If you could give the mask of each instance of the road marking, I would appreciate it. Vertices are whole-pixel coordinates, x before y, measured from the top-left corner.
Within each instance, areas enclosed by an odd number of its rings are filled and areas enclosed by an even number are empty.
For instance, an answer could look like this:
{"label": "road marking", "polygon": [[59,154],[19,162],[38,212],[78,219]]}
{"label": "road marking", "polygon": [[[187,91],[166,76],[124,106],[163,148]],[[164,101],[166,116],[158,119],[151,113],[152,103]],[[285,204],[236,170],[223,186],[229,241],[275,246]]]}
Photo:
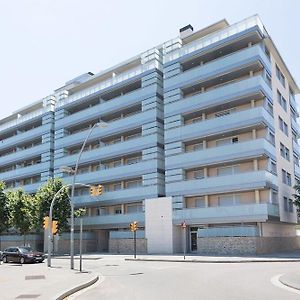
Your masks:
{"label": "road marking", "polygon": [[282,289],[286,290],[290,292],[296,293],[296,294],[300,295],[300,291],[296,289],[289,287],[281,283],[279,279],[283,274],[279,274],[275,276],[270,279],[271,283],[276,286]]}

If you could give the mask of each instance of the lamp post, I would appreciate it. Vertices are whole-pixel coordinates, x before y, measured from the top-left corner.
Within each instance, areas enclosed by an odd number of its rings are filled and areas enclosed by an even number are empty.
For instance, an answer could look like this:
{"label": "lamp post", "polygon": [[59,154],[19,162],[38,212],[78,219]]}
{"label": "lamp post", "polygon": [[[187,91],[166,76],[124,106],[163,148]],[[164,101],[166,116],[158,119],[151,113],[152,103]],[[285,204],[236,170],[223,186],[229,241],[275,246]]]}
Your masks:
{"label": "lamp post", "polygon": [[[47,263],[48,267],[51,267],[51,246],[52,228],[52,221],[53,209],[56,198],[65,188],[68,188],[72,185],[70,184],[63,186],[57,191],[52,200],[50,206],[49,216],[48,227],[48,232],[47,230],[48,236],[48,250]],[[83,184],[79,183],[75,183],[76,186],[81,186],[90,187],[90,185]],[[71,205],[71,199],[69,199]]]}
{"label": "lamp post", "polygon": [[99,122],[94,124],[90,129],[83,143],[79,153],[76,162],[75,167],[74,169],[70,167],[62,167],[61,169],[62,171],[66,171],[73,174],[73,178],[71,188],[71,220],[70,239],[70,247],[71,265],[71,269],[74,269],[74,203],[73,203],[75,188],[76,174],[77,176],[78,167],[81,156],[87,142],[93,130],[97,127],[103,128],[107,127],[107,123],[101,121]]}

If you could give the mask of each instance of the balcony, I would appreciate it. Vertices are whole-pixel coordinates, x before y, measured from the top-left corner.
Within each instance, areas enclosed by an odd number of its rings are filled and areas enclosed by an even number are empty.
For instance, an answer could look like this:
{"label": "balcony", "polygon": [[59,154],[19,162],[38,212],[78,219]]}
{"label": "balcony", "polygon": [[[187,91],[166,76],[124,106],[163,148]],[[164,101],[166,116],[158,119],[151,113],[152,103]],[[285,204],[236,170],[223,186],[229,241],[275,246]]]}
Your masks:
{"label": "balcony", "polygon": [[29,159],[46,152],[50,151],[50,144],[41,144],[36,146],[35,146],[28,149],[16,151],[16,152],[0,157],[0,165],[2,166],[6,166],[4,165],[15,163]]}
{"label": "balcony", "polygon": [[[83,218],[83,223],[85,227],[90,227],[97,226],[97,229],[100,225],[101,227],[102,228],[117,228],[121,226],[123,226],[127,228],[132,221],[136,221],[139,222],[139,225],[143,225],[145,221],[145,217],[144,213],[133,213],[131,214],[123,214],[105,215],[86,217]],[[75,218],[75,225],[79,226],[79,220]]]}
{"label": "balcony", "polygon": [[168,143],[179,141],[187,141],[195,139],[227,132],[229,131],[236,130],[249,127],[250,128],[262,124],[271,128],[273,128],[274,121],[272,116],[262,107],[257,107],[252,109],[241,111],[225,116],[211,119],[200,122],[193,124],[182,126],[169,130],[165,132],[165,142]]}
{"label": "balcony", "polygon": [[295,176],[299,178],[300,180],[300,167],[298,165],[294,164],[294,168]]}
{"label": "balcony", "polygon": [[294,130],[299,134],[300,132],[300,127],[297,121],[295,121],[292,117],[291,120],[291,125]]}
{"label": "balcony", "polygon": [[93,197],[88,195],[84,196],[74,196],[74,205],[77,207],[82,207],[98,205],[107,204],[111,205],[132,202],[149,198],[153,198],[158,197],[160,193],[159,186],[155,185],[149,186],[143,186],[135,188],[116,190],[118,191],[104,192],[101,196]]}
{"label": "balcony", "polygon": [[[120,143],[114,144],[107,146],[100,147],[96,149],[89,151],[84,151],[81,156],[80,163],[82,164],[95,161],[99,161],[115,157],[122,156],[156,146],[158,141],[158,138],[156,134],[148,135],[149,136],[141,137],[137,138]],[[55,168],[59,168],[60,166],[65,165],[71,166],[74,165],[78,157],[78,153],[73,155],[67,155],[61,158],[56,158],[54,164]]]}
{"label": "balcony", "polygon": [[[83,173],[84,174],[78,174],[76,177],[79,182],[86,184],[102,182],[102,183],[119,180],[132,178],[139,177],[145,174],[157,172],[157,168],[162,168],[162,162],[157,160],[146,160],[148,161],[143,161],[134,164],[121,166],[109,169],[104,169],[99,171]],[[71,183],[73,177],[65,177],[64,180],[65,183]]]}
{"label": "balcony", "polygon": [[20,179],[26,177],[30,177],[30,176],[39,174],[45,171],[48,171],[50,166],[50,162],[43,162],[45,163],[41,163],[33,165],[26,167],[18,168],[14,170],[9,171],[2,173],[0,173],[0,180],[4,180],[5,181],[9,179],[9,180],[13,180]]}
{"label": "balcony", "polygon": [[67,127],[71,125],[77,124],[106,115],[122,109],[139,103],[144,99],[156,95],[156,86],[149,86],[144,88],[116,98],[110,101],[105,102],[83,110],[81,111],[65,117],[56,121],[55,128],[56,130]]}
{"label": "balcony", "polygon": [[[155,109],[147,111],[129,117],[108,123],[107,127],[99,129],[94,129],[90,137],[90,141],[91,140],[116,134],[128,131],[140,127],[144,124],[156,121],[157,113]],[[72,145],[81,144],[85,139],[89,130],[89,129],[73,134],[64,136],[63,138],[56,140],[55,148],[57,149],[67,147]]]}
{"label": "balcony", "polygon": [[57,103],[57,107],[61,107],[71,103],[81,98],[88,97],[96,94],[116,85],[126,81],[132,79],[156,68],[159,69],[160,67],[158,61],[153,61],[146,64],[130,69],[130,70],[117,75],[114,77],[101,82],[90,87],[82,90],[62,100]]}
{"label": "balcony", "polygon": [[196,208],[190,209],[175,210],[173,213],[173,223],[179,225],[184,219],[188,225],[211,224],[218,223],[251,222],[264,222],[268,220],[270,216],[273,217],[279,217],[279,210],[277,205],[270,204],[264,203],[259,204],[238,205],[234,206],[220,207]]}
{"label": "balcony", "polygon": [[198,50],[203,49],[211,45],[216,44],[221,41],[237,35],[248,30],[252,28],[257,28],[263,33],[265,32],[264,27],[261,21],[257,15],[250,17],[223,29],[216,32],[203,37],[192,42],[182,47],[167,54],[164,59],[164,63],[167,63],[178,58],[192,53]]}
{"label": "balcony", "polygon": [[228,145],[205,149],[197,151],[184,153],[167,157],[166,158],[166,169],[187,168],[191,168],[197,166],[206,166],[211,164],[232,161],[248,159],[258,157],[264,155],[268,157],[276,157],[275,147],[265,139],[258,139],[254,140],[251,140]]}
{"label": "balcony", "polygon": [[183,181],[170,182],[166,184],[166,192],[167,196],[185,196],[202,195],[238,191],[258,189],[275,186],[277,185],[277,176],[276,176],[269,172],[264,170],[259,171],[244,172],[232,175],[220,176],[212,177],[208,177],[201,179],[189,180]]}
{"label": "balcony", "polygon": [[296,152],[300,157],[300,146],[297,142],[293,140],[293,151]]}
{"label": "balcony", "polygon": [[38,117],[40,117],[45,113],[51,110],[49,109],[51,108],[43,107],[32,112],[24,115],[22,115],[19,117],[17,117],[13,120],[7,122],[1,125],[0,126],[0,132],[9,128],[16,127],[22,123],[24,123],[28,121],[31,121],[32,123],[32,120]]}
{"label": "balcony", "polygon": [[217,59],[207,63],[202,66],[196,67],[192,69],[165,80],[164,87],[164,91],[169,91],[178,88],[189,86],[193,83],[200,82],[207,79],[216,77],[233,71],[233,70],[242,69],[243,66],[247,67],[252,64],[256,65],[258,61],[266,68],[271,72],[270,60],[269,61],[260,45],[256,45]]}
{"label": "balcony", "polygon": [[262,76],[255,76],[250,78],[239,81],[238,82],[230,83],[207,92],[198,94],[190,97],[185,98],[184,100],[178,101],[165,105],[165,117],[169,117],[175,115],[188,113],[202,109],[205,109],[233,101],[245,99],[249,99],[261,98],[265,96],[272,100],[272,92],[270,88],[265,81]]}
{"label": "balcony", "polygon": [[41,126],[16,135],[8,138],[4,140],[0,141],[0,149],[5,149],[10,147],[14,147],[18,145],[21,145],[36,138],[40,137],[44,134],[50,132],[52,126],[51,124],[47,124]]}

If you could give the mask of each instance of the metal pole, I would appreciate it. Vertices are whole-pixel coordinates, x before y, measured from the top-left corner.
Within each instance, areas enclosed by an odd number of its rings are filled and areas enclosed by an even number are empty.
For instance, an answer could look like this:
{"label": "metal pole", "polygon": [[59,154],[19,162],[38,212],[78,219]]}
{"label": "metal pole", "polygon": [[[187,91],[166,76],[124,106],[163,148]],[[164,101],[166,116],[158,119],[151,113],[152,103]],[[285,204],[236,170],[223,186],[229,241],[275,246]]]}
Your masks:
{"label": "metal pole", "polygon": [[134,257],[136,260],[136,231],[134,231]]}
{"label": "metal pole", "polygon": [[92,132],[94,128],[98,126],[98,123],[97,123],[93,125],[89,131],[83,143],[80,151],[78,155],[74,171],[73,179],[72,183],[71,196],[70,203],[71,201],[71,219],[70,238],[70,249],[71,265],[71,269],[74,269],[74,204],[73,199],[74,201],[75,183],[76,177],[78,169],[79,162],[83,151],[85,147],[86,143]]}
{"label": "metal pole", "polygon": [[83,223],[83,219],[81,216],[80,221],[80,273],[82,270],[82,237]]}
{"label": "metal pole", "polygon": [[186,227],[184,227],[184,259],[185,261],[186,253]]}
{"label": "metal pole", "polygon": [[48,267],[51,267],[51,235],[52,231],[51,233],[52,217],[52,209],[50,208],[49,220],[48,225],[47,234],[48,232],[48,250],[47,263]]}

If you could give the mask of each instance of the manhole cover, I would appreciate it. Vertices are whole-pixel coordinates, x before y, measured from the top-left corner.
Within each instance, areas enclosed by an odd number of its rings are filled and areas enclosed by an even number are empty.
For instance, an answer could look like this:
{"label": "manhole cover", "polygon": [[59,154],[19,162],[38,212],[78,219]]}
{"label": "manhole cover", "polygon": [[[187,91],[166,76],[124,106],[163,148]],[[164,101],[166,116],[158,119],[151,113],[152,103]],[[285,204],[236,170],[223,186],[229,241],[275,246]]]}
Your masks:
{"label": "manhole cover", "polygon": [[15,298],[17,299],[32,299],[36,298],[40,296],[40,294],[22,294],[24,295],[20,295]]}
{"label": "manhole cover", "polygon": [[145,273],[139,272],[138,273],[134,273],[128,274],[132,276],[137,275],[141,275]]}
{"label": "manhole cover", "polygon": [[25,280],[32,280],[41,279],[45,279],[45,276],[43,275],[34,275],[30,276],[25,276]]}

